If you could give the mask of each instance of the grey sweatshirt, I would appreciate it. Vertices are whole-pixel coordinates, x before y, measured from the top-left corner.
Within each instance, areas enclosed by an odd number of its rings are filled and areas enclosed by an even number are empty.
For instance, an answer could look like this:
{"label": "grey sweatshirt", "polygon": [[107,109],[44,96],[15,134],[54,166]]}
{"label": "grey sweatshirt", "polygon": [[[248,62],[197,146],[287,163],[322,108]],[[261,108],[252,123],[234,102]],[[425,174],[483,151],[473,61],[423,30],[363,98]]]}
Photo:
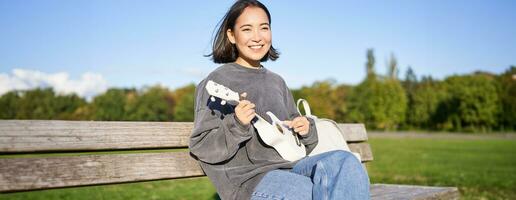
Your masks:
{"label": "grey sweatshirt", "polygon": [[[274,148],[267,145],[260,139],[258,133],[252,125],[245,126],[238,122],[234,113],[235,105],[227,104],[221,105],[219,98],[214,102],[210,101],[210,97],[205,88],[207,81],[212,80],[223,85],[240,94],[247,92],[247,99],[256,105],[255,112],[271,123],[271,118],[265,113],[270,110],[281,120],[291,120],[299,115],[292,95],[283,79],[278,75],[263,67],[256,69],[247,68],[235,63],[228,63],[217,68],[198,84],[196,89],[194,126],[189,145],[192,156],[198,160],[201,167],[215,186],[220,197],[225,200],[242,199],[249,199],[252,192],[266,172],[277,169],[291,169],[296,162],[290,162],[283,159]],[[309,119],[310,123],[309,134],[300,137],[300,141],[305,145],[308,155],[317,144],[317,132],[313,120]]]}

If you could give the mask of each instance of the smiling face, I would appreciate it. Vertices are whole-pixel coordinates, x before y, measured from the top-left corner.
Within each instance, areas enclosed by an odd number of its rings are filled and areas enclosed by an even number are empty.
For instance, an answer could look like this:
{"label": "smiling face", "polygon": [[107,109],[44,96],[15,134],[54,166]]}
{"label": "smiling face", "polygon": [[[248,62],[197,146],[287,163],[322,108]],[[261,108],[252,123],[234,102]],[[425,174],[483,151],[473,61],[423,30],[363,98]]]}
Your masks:
{"label": "smiling face", "polygon": [[238,57],[235,62],[241,65],[249,67],[260,67],[260,61],[268,52],[271,46],[272,36],[268,17],[265,11],[258,7],[247,7],[237,19],[234,27],[227,30],[227,36],[231,43],[235,45],[238,51]]}

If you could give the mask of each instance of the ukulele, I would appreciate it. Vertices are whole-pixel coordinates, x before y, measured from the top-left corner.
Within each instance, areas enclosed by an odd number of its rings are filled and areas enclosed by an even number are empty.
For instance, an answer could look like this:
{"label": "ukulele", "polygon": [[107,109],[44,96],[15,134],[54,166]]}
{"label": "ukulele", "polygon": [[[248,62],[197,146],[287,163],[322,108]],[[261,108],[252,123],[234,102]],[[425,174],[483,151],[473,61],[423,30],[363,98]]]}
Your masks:
{"label": "ukulele", "polygon": [[[272,124],[266,121],[264,118],[257,114],[255,115],[258,120],[253,120],[252,124],[256,129],[260,138],[261,138],[263,142],[275,149],[283,159],[290,161],[296,161],[306,156],[306,150],[304,145],[300,143],[297,133],[293,132],[291,129],[275,116],[272,112],[269,111],[265,113],[272,119]],[[240,95],[236,92],[223,85],[217,83],[209,79],[205,88],[210,95],[210,99],[213,103],[216,97],[221,99],[221,105],[225,105],[229,101],[240,102]]]}

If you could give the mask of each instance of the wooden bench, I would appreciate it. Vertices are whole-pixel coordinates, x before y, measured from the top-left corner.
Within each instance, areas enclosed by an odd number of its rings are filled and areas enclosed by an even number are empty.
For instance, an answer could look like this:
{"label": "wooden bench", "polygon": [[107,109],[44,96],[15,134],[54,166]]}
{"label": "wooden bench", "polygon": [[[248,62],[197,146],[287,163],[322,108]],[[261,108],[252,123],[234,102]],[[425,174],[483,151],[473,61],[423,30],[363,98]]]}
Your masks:
{"label": "wooden bench", "polygon": [[[0,120],[0,154],[13,154],[13,156],[4,156],[0,158],[0,192],[5,193],[80,186],[134,182],[204,176],[203,172],[196,161],[190,157],[187,147],[193,123],[189,122],[107,122],[83,121],[28,120]],[[456,187],[434,187],[379,184],[373,184],[371,188],[372,199],[456,199],[460,196]],[[338,124],[346,134],[346,138],[352,151],[360,153],[364,162],[369,162],[373,160],[372,152],[367,140],[366,128],[361,124]],[[36,157],[23,155],[36,153]],[[73,157],[65,154],[74,153]],[[63,154],[48,154],[58,152]],[[127,150],[140,150],[136,152]]]}

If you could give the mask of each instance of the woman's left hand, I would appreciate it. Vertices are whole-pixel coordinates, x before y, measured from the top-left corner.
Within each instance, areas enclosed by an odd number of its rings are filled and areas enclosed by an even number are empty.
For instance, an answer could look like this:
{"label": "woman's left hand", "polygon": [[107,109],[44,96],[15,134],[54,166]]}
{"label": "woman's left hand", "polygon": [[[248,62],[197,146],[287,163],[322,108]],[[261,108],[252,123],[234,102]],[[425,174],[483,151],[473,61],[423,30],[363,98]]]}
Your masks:
{"label": "woman's left hand", "polygon": [[309,130],[309,127],[310,123],[306,117],[302,116],[301,117],[297,117],[290,121],[288,120],[284,121],[284,122],[289,128],[293,128],[294,130],[294,131],[303,136],[304,135],[308,134]]}

